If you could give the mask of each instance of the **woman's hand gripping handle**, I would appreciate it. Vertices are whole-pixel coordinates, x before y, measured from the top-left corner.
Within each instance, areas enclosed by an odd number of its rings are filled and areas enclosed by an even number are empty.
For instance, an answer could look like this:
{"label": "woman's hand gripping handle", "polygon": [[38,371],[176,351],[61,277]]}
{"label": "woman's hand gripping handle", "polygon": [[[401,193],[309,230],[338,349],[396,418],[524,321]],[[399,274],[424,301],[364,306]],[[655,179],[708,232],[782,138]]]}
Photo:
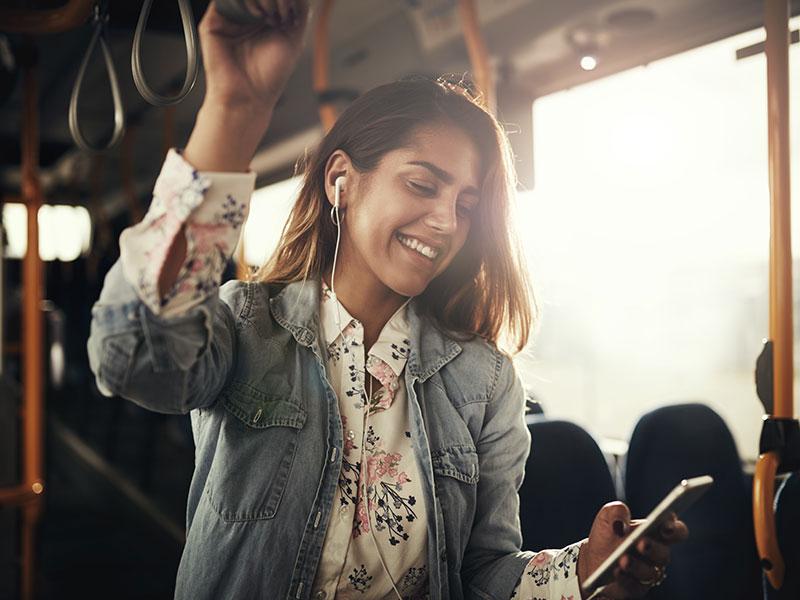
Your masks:
{"label": "woman's hand gripping handle", "polygon": [[[273,110],[303,50],[303,41],[309,13],[308,0],[251,0],[252,11],[262,13],[263,19],[256,24],[244,25],[231,22],[220,16],[213,1],[199,24],[199,31],[206,83],[206,93],[183,157],[200,171],[245,172],[270,122]],[[162,269],[158,285],[161,297],[172,288],[186,256],[186,239],[182,232],[175,239]]]}

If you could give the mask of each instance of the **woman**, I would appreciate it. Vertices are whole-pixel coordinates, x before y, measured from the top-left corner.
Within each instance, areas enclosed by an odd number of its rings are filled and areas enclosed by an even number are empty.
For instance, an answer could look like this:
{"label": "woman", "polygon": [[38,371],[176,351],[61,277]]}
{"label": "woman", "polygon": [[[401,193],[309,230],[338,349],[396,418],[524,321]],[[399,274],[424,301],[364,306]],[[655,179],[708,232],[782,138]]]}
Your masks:
{"label": "woman", "polygon": [[[632,525],[627,508],[618,502],[601,509],[587,539],[560,550],[520,552],[518,491],[530,445],[523,415],[523,392],[509,357],[496,346],[503,335],[524,347],[532,318],[526,282],[508,233],[507,210],[514,183],[507,142],[497,122],[456,85],[419,79],[381,86],[359,98],[343,114],[307,162],[303,187],[275,254],[251,282],[218,283],[245,219],[255,177],[247,168],[301,50],[308,9],[304,2],[262,1],[263,25],[245,28],[225,21],[211,5],[200,26],[207,85],[206,96],[185,151],[168,155],[146,218],[120,236],[121,259],[109,273],[93,314],[89,356],[100,389],[161,412],[191,413],[196,449],[196,466],[187,505],[187,539],[175,587],[178,598],[581,598],[579,584],[614,549]],[[620,560],[604,596],[611,598],[641,597],[662,578],[671,543],[687,537],[685,525],[674,517],[656,537],[647,538]]]}

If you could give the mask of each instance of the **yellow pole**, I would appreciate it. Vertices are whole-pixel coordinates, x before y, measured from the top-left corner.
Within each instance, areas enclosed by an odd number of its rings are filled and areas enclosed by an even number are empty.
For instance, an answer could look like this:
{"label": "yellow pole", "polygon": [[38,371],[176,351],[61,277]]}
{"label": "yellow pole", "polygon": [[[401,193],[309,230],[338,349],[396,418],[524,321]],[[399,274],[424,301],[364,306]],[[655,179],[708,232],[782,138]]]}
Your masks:
{"label": "yellow pole", "polygon": [[[774,418],[793,418],[793,341],[790,182],[789,109],[789,73],[788,66],[790,35],[788,26],[789,0],[765,0],[765,13],[768,102],[768,129],[770,208],[770,301],[769,336],[773,343],[773,382]],[[761,455],[757,461],[753,487],[753,506],[757,548],[767,577],[773,588],[781,589],[786,568],[777,543],[774,509],[775,476],[781,460],[780,453],[773,451]]]}
{"label": "yellow pole", "polygon": [[496,111],[496,95],[494,78],[489,58],[489,53],[481,32],[474,0],[460,0],[459,9],[465,41],[476,83],[483,95],[483,106],[493,115]]}
{"label": "yellow pole", "polygon": [[[314,31],[313,65],[312,69],[314,91],[319,94],[329,91],[329,22],[334,0],[322,0]],[[332,102],[327,100],[319,103],[319,115],[323,127],[326,132],[332,128],[338,117],[336,109]]]}
{"label": "yellow pole", "polygon": [[27,249],[23,264],[23,363],[23,429],[24,433],[23,472],[23,486],[34,493],[35,500],[23,505],[22,542],[22,598],[27,599],[33,598],[35,543],[35,531],[41,508],[41,495],[44,489],[43,474],[43,372],[42,364],[43,350],[43,322],[41,309],[43,268],[39,254],[38,212],[42,204],[41,188],[38,175],[39,144],[38,127],[37,81],[35,67],[31,65],[24,68],[24,106],[22,134],[22,189],[27,207],[28,232]]}

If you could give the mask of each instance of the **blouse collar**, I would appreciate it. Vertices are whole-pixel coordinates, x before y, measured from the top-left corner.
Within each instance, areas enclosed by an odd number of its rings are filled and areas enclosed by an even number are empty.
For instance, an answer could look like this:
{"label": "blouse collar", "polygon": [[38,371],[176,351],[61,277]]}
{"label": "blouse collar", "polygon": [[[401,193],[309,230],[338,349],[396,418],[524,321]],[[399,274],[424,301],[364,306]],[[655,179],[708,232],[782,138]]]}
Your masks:
{"label": "blouse collar", "polygon": [[[407,316],[407,306],[412,298],[408,298],[395,312],[386,323],[376,341],[368,352],[368,357],[375,357],[384,361],[398,377],[401,373],[409,356],[410,344],[410,326]],[[326,345],[329,349],[344,333],[344,338],[351,336],[363,344],[363,326],[349,314],[343,304],[333,299],[331,292],[325,281],[321,277],[320,312],[321,322]],[[337,304],[341,328],[337,327]]]}

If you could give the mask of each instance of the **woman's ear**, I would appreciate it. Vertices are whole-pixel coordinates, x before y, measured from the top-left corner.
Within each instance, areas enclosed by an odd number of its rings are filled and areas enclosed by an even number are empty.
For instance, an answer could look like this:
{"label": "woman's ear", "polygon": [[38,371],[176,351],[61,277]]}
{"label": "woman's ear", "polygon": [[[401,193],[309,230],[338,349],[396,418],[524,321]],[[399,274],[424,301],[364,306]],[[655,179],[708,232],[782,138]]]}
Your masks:
{"label": "woman's ear", "polygon": [[[351,187],[352,175],[354,171],[350,158],[343,150],[337,149],[331,155],[326,163],[325,174],[325,191],[327,199],[331,206],[334,206],[337,196],[338,196],[340,210],[345,209],[347,205],[348,192]],[[337,184],[338,180],[339,193],[336,192]]]}

